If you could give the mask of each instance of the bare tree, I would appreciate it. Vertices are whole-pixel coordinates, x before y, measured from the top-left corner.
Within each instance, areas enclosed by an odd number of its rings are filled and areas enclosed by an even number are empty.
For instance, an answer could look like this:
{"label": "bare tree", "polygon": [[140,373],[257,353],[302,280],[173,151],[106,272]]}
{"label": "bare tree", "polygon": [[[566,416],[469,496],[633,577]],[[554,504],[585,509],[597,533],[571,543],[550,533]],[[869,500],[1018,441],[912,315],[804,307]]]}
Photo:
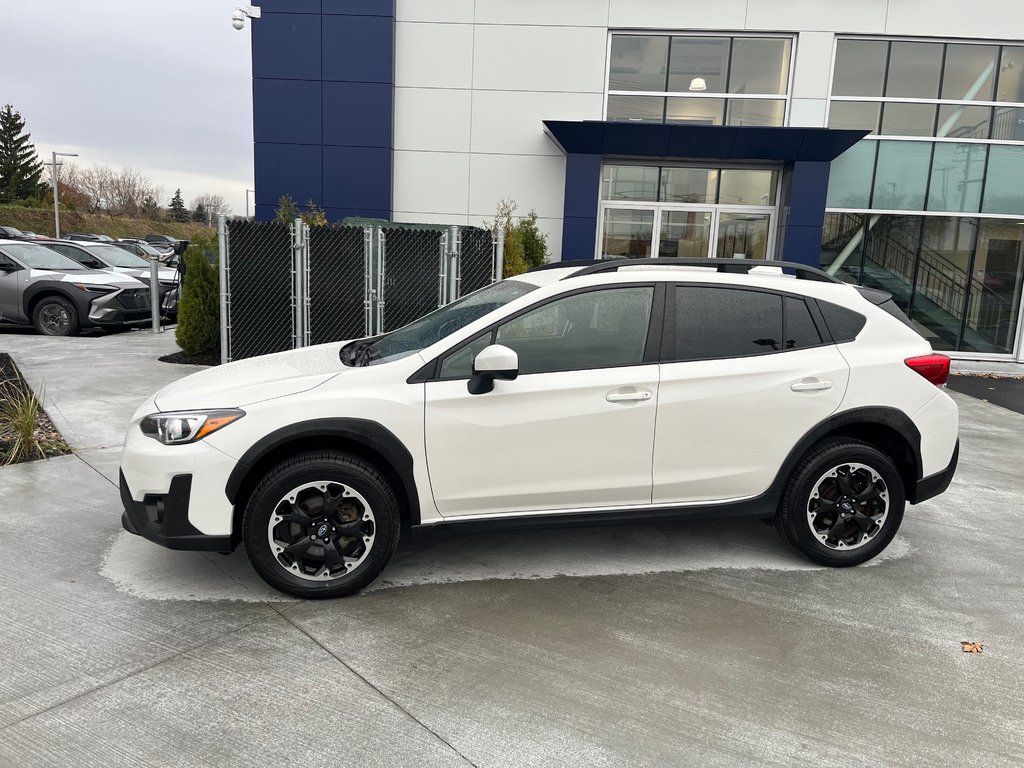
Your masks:
{"label": "bare tree", "polygon": [[231,211],[223,196],[219,195],[206,193],[197,196],[193,201],[191,209],[196,210],[201,206],[214,220],[220,215],[229,215]]}
{"label": "bare tree", "polygon": [[106,166],[95,166],[83,168],[74,165],[70,165],[63,170],[63,182],[77,191],[86,202],[84,207],[91,213],[104,211],[116,216],[136,216],[142,213],[147,199],[156,200],[163,198],[163,189],[136,169],[127,167],[118,171]]}

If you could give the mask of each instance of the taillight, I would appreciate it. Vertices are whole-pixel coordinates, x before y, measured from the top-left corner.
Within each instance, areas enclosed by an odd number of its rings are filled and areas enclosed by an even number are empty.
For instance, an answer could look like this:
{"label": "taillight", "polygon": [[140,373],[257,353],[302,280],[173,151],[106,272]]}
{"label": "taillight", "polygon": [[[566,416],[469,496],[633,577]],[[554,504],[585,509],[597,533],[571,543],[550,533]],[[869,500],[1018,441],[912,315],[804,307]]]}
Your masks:
{"label": "taillight", "polygon": [[932,354],[905,359],[906,365],[932,383],[936,385],[942,385],[946,383],[950,372],[950,357],[940,354]]}

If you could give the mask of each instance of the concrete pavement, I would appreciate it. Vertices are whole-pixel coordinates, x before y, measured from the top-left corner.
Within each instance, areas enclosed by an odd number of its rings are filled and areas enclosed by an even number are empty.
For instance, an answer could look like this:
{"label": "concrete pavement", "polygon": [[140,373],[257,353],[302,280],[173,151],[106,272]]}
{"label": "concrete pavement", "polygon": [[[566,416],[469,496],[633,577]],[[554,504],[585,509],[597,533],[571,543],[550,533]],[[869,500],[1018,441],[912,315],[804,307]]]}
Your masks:
{"label": "concrete pavement", "polygon": [[[369,766],[823,766],[1020,765],[1024,753],[1024,563],[1019,518],[1024,511],[1024,417],[960,395],[963,449],[960,472],[947,495],[909,510],[892,552],[867,567],[827,571],[800,560],[766,527],[753,521],[468,535],[403,546],[380,582],[359,597],[324,603],[290,601],[262,586],[243,556],[168,552],[121,532],[115,479],[120,433],[139,401],[188,370],[155,361],[174,342],[138,333],[60,341],[0,332],[0,349],[10,352],[32,383],[47,381],[47,405],[61,411],[78,455],[0,469],[0,538],[8,550],[0,568],[0,765],[247,765],[285,763]],[[984,641],[980,656],[961,653],[960,640]]]}

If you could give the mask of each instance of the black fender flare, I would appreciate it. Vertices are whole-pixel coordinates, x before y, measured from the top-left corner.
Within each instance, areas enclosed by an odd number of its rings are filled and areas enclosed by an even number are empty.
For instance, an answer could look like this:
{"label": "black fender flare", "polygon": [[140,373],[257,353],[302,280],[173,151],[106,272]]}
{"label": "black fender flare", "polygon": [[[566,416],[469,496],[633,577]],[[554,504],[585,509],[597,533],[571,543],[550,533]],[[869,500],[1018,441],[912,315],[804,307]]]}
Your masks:
{"label": "black fender flare", "polygon": [[420,510],[418,494],[413,471],[414,463],[412,455],[403,443],[388,429],[375,421],[355,418],[322,418],[295,423],[271,432],[252,445],[243,455],[230,474],[225,488],[226,496],[233,506],[239,501],[240,494],[250,474],[263,460],[273,456],[278,450],[299,440],[342,441],[360,446],[387,463],[392,475],[402,487],[395,490],[404,495],[409,511],[409,522],[413,525],[420,524]]}
{"label": "black fender flare", "polygon": [[76,292],[67,290],[63,280],[47,280],[34,283],[27,287],[22,297],[22,310],[29,323],[33,322],[31,307],[38,296],[42,294],[49,295],[58,295],[72,303],[79,312],[79,320],[83,325],[87,323],[91,300],[75,293],[81,294],[80,290]]}
{"label": "black fender flare", "polygon": [[804,435],[790,451],[778,472],[768,491],[781,494],[790,476],[800,461],[812,446],[831,434],[852,427],[876,426],[889,428],[903,438],[910,451],[912,477],[904,477],[908,497],[913,494],[917,483],[922,477],[921,438],[920,432],[908,415],[899,409],[879,406],[855,408],[835,413],[815,426]]}

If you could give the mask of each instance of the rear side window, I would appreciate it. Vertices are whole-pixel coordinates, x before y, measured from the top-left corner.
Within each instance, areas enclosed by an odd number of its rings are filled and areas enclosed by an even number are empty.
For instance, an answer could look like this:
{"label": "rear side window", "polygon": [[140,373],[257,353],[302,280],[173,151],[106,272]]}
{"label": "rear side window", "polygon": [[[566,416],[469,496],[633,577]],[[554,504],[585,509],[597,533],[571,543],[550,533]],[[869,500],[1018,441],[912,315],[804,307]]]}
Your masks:
{"label": "rear side window", "polygon": [[863,328],[866,323],[866,319],[863,315],[843,307],[820,300],[818,304],[826,323],[835,343],[841,343],[853,341]]}
{"label": "rear side window", "polygon": [[783,301],[781,295],[747,290],[697,286],[676,286],[676,294],[674,347],[669,358],[679,361],[758,355],[783,350]]}
{"label": "rear side window", "polygon": [[785,297],[785,350],[802,349],[822,345],[822,340],[805,301],[795,297]]}

